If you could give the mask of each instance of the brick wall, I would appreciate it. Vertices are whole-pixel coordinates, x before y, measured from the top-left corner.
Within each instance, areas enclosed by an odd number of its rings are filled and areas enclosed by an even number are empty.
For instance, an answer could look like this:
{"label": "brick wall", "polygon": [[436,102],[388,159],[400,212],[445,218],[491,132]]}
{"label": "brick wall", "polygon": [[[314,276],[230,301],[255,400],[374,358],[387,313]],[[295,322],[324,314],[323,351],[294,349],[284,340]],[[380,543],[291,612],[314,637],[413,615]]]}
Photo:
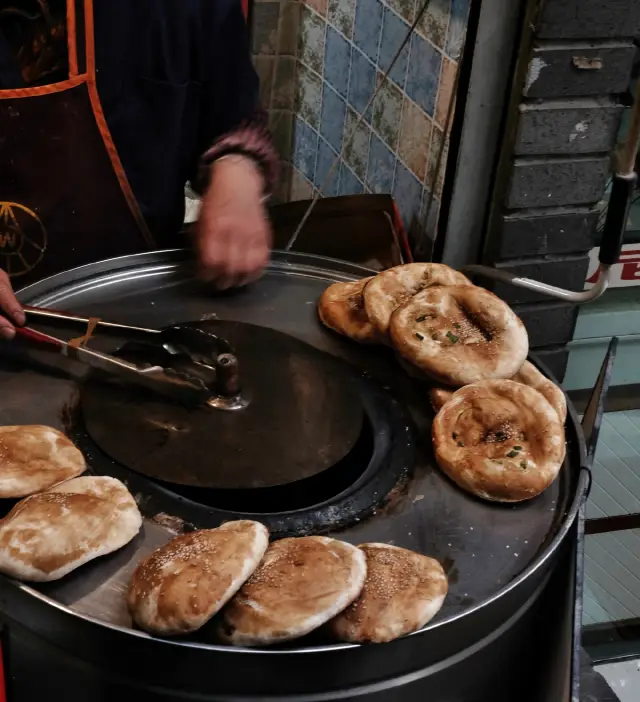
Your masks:
{"label": "brick wall", "polygon": [[[598,218],[596,206],[605,193],[609,173],[610,153],[615,144],[622,113],[621,95],[627,92],[635,50],[633,39],[640,31],[640,0],[531,0],[523,18],[523,33],[513,86],[505,139],[499,161],[483,260],[518,274],[579,291],[583,286],[588,264],[587,252],[593,245]],[[577,306],[508,286],[497,285],[495,290],[516,308],[529,330],[532,347],[562,379],[568,355],[566,345],[572,338],[578,310]]]}

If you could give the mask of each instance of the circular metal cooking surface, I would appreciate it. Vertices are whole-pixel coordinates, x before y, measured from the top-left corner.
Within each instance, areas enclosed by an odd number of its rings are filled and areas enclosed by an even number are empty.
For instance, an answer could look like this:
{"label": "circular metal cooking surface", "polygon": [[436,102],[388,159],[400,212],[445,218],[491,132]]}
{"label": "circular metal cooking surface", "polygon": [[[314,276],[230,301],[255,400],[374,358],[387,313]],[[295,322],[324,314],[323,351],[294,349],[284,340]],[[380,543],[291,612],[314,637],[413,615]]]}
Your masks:
{"label": "circular metal cooking surface", "polygon": [[[575,413],[571,413],[567,425],[567,459],[558,479],[540,498],[518,505],[506,506],[481,502],[462,492],[436,468],[431,449],[428,388],[402,372],[389,349],[360,347],[324,329],[317,320],[316,302],[328,283],[362,277],[369,272],[356,266],[303,255],[276,254],[265,277],[250,288],[221,296],[196,284],[182,268],[182,254],[176,251],[127,257],[78,269],[32,286],[21,294],[22,301],[129,324],[158,328],[191,320],[235,320],[279,330],[354,364],[410,412],[418,432],[416,468],[408,481],[394,489],[372,517],[332,532],[333,536],[353,543],[388,542],[437,558],[449,573],[449,594],[437,618],[417,635],[421,650],[432,650],[446,628],[464,637],[465,620],[481,621],[481,612],[495,611],[496,602],[512,602],[516,588],[522,588],[558,546],[576,512],[582,445]],[[76,612],[116,626],[132,627],[123,596],[132,572],[139,560],[172,537],[185,521],[196,527],[212,526],[213,511],[158,486],[143,476],[118,466],[91,443],[84,450],[93,471],[125,478],[145,517],[144,530],[138,539],[117,553],[84,566],[67,578],[38,589],[48,597]],[[42,423],[60,427],[69,426],[68,408],[77,405],[77,380],[64,373],[47,373],[18,359],[13,363],[3,362],[0,372],[0,423]],[[411,638],[368,650],[368,660],[383,660],[388,651],[406,651]],[[301,640],[290,647],[295,651],[314,644]],[[278,515],[284,522],[295,513]],[[175,646],[197,645],[174,641]],[[22,591],[33,592],[29,586],[21,586]]]}
{"label": "circular metal cooking surface", "polygon": [[[130,385],[100,380],[89,380],[81,390],[81,405],[85,425],[90,436],[104,452],[123,465],[147,476],[169,483],[213,489],[268,488],[310,478],[341,461],[354,447],[362,431],[363,409],[353,371],[343,362],[289,335],[267,328],[239,322],[205,321],[194,325],[231,343],[239,361],[243,394],[249,398],[248,406],[230,412],[209,407],[188,408]],[[140,359],[155,364],[151,349],[140,349]],[[166,364],[171,356],[167,354],[157,362]],[[120,354],[129,360],[139,360],[125,352]]]}

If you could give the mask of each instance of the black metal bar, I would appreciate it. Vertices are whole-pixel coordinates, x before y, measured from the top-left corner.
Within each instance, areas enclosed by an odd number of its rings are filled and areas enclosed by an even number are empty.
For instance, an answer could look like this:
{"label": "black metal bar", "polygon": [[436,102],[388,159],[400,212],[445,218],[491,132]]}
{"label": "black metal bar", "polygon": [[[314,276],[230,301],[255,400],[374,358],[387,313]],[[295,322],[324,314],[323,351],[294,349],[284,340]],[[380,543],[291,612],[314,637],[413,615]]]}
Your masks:
{"label": "black metal bar", "polygon": [[607,533],[635,529],[640,529],[640,513],[633,513],[608,517],[589,519],[586,521],[585,532],[588,535]]}

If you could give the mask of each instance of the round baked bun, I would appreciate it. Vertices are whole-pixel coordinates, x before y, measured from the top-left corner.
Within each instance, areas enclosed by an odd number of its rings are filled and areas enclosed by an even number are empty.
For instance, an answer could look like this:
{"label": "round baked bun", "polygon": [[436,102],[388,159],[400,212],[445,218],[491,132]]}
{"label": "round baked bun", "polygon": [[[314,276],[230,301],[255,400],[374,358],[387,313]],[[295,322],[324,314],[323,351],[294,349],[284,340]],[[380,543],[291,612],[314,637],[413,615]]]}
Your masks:
{"label": "round baked bun", "polygon": [[37,425],[26,426],[0,426],[0,498],[21,498],[47,489],[59,483],[79,475],[85,471],[86,467],[83,455],[65,435],[53,428]]}
{"label": "round baked bun", "polygon": [[454,393],[453,390],[437,387],[430,390],[430,399],[433,410],[437,413],[444,406],[446,402],[450,400]]}
{"label": "round baked bun", "polygon": [[367,574],[363,590],[356,601],[330,622],[329,626],[333,635],[341,641],[357,643],[385,643],[418,630],[427,624],[441,608],[448,590],[447,578],[441,566],[436,560],[396,546],[378,543],[372,543],[359,546],[366,554]]}
{"label": "round baked bun", "polygon": [[435,417],[432,432],[436,460],[443,471],[462,488],[483,499],[500,502],[518,502],[536,497],[552,484],[559,472],[565,456],[566,448],[563,423],[549,403],[537,390],[510,380],[489,380],[466,386],[456,391]]}
{"label": "round baked bun", "polygon": [[361,592],[366,576],[366,561],[364,552],[352,545],[325,537],[310,536],[299,538],[290,538],[277,541],[270,546],[260,566],[223,611],[218,631],[219,637],[225,642],[241,646],[269,645],[296,639],[309,633],[323,625],[352,603]]}
{"label": "round baked bun", "polygon": [[359,343],[372,344],[382,342],[381,337],[371,323],[364,308],[363,291],[365,287],[374,277],[369,277],[358,281],[338,283],[329,286],[322,295],[318,304],[318,315],[323,324],[334,331]]}
{"label": "round baked bun", "polygon": [[412,263],[394,267],[380,273],[367,285],[364,291],[364,306],[368,318],[376,329],[385,337],[388,332],[389,324],[392,313],[405,301],[422,290],[433,286],[472,285],[470,281],[462,274],[443,264],[431,263]]}
{"label": "round baked bun", "polygon": [[215,529],[196,531],[179,536],[155,551],[139,564],[133,575],[127,599],[129,611],[135,623],[148,632],[160,635],[184,634],[198,630],[224,606],[252,574],[268,549],[269,531],[260,523],[246,520],[229,522]]}
{"label": "round baked bun", "polygon": [[563,424],[565,422],[567,414],[567,407],[566,398],[563,391],[554,383],[546,377],[529,361],[525,361],[520,370],[513,376],[512,380],[529,386],[539,391],[557,412]]}
{"label": "round baked bun", "polygon": [[485,289],[473,286],[453,286],[449,287],[431,287],[415,295],[393,313],[389,329],[393,345],[403,358],[440,382],[456,387],[491,378],[510,378],[521,368],[528,354],[528,336],[523,324],[506,303]]}
{"label": "round baked bun", "polygon": [[18,503],[0,523],[0,572],[21,580],[43,582],[58,580],[85,563],[119,549],[131,541],[141,529],[142,520],[137,504],[125,486],[115,478],[87,476],[70,480],[48,491],[27,497]]}

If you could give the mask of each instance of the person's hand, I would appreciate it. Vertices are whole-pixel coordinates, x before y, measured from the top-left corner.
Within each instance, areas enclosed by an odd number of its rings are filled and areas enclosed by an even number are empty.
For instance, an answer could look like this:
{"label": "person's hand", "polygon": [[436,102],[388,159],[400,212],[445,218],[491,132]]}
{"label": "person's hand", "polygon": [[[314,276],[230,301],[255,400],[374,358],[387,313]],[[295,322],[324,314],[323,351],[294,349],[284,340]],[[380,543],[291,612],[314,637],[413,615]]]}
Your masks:
{"label": "person's hand", "polygon": [[212,164],[210,182],[203,199],[199,218],[195,231],[195,246],[198,257],[201,277],[212,282],[221,289],[243,285],[260,277],[269,260],[272,241],[271,229],[262,200],[263,180],[257,165],[249,158],[234,155],[225,157]]}
{"label": "person's hand", "polygon": [[14,324],[21,325],[25,323],[25,315],[13,292],[8,276],[4,271],[0,270],[0,339],[12,339],[15,334]]}

